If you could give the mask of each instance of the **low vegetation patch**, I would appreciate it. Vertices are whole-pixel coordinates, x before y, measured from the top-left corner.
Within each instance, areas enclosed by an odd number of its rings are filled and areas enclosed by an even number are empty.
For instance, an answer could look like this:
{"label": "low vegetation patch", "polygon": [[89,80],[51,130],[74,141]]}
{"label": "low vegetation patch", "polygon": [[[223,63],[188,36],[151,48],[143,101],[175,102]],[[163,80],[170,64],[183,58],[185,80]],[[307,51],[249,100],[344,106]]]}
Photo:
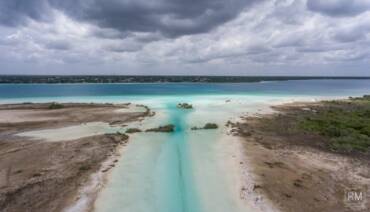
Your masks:
{"label": "low vegetation patch", "polygon": [[126,130],[126,133],[133,134],[131,133],[136,133],[141,132],[143,131],[137,128],[130,128]]}
{"label": "low vegetation patch", "polygon": [[191,104],[185,103],[179,103],[177,106],[177,108],[186,109],[193,109],[193,106]]}
{"label": "low vegetation patch", "polygon": [[83,165],[79,167],[79,170],[82,171],[87,171],[91,169],[91,166],[89,165]]}
{"label": "low vegetation patch", "polygon": [[[119,132],[118,130],[115,134],[119,136],[122,141],[125,141],[129,139],[129,136],[127,134]],[[107,135],[109,135],[108,133]],[[113,133],[112,135],[114,135]]]}
{"label": "low vegetation patch", "polygon": [[346,101],[333,101],[325,102],[323,107],[316,109],[316,112],[308,116],[306,115],[300,119],[298,127],[304,130],[317,133],[328,138],[330,147],[335,150],[350,152],[354,150],[365,152],[369,151],[370,145],[370,96],[364,96],[364,98],[357,98]]}
{"label": "low vegetation patch", "polygon": [[267,116],[256,118],[251,118],[244,123],[237,124],[239,135],[247,137],[254,136],[260,142],[270,147],[279,143],[270,143],[264,137],[274,137],[281,141],[291,145],[305,145],[334,152],[362,156],[366,155],[370,157],[370,95],[362,97],[350,98],[346,100],[323,101],[319,103],[315,103],[303,105],[292,105],[276,107],[283,112],[271,116]]}
{"label": "low vegetation patch", "polygon": [[191,130],[195,130],[210,129],[217,129],[218,127],[218,125],[214,123],[207,123],[202,127],[192,127]]}
{"label": "low vegetation patch", "polygon": [[146,132],[174,132],[175,128],[175,125],[171,124],[168,125],[160,126],[156,128],[147,129]]}
{"label": "low vegetation patch", "polygon": [[59,103],[54,102],[52,103],[48,106],[48,109],[52,110],[55,109],[60,109],[64,108],[64,105]]}

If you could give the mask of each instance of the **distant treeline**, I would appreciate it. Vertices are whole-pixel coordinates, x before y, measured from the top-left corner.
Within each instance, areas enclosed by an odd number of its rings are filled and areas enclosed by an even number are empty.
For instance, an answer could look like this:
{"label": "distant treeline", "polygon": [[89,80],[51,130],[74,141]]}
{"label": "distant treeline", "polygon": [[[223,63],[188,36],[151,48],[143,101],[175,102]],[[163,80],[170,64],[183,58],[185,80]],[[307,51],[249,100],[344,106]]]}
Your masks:
{"label": "distant treeline", "polygon": [[272,81],[300,80],[323,79],[370,79],[370,77],[320,77],[288,76],[111,76],[106,75],[92,76],[50,76],[46,75],[42,76],[40,75],[34,76],[8,75],[0,76],[0,83],[149,83],[182,82],[205,83],[236,83],[249,82]]}

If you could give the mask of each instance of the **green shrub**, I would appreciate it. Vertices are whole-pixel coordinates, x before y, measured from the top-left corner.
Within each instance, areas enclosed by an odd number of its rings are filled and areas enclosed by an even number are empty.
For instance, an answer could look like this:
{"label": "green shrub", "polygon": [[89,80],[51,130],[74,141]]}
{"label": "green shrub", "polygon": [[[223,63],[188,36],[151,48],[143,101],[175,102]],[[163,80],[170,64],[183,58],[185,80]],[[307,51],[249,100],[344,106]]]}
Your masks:
{"label": "green shrub", "polygon": [[193,106],[191,104],[185,103],[180,103],[176,106],[179,108],[186,109],[193,109]]}
{"label": "green shrub", "polygon": [[366,135],[369,137],[370,137],[370,126],[365,126],[367,127],[362,128],[360,131],[361,134]]}
{"label": "green shrub", "polygon": [[218,125],[214,123],[207,123],[202,127],[192,127],[191,130],[197,130],[212,129],[217,129],[218,127]]}
{"label": "green shrub", "polygon": [[217,129],[218,127],[218,125],[214,123],[209,123],[205,124],[206,125],[202,128],[205,129]]}
{"label": "green shrub", "polygon": [[79,167],[79,170],[82,171],[86,171],[91,169],[91,166],[89,165],[83,165]]}
{"label": "green shrub", "polygon": [[126,130],[126,133],[136,133],[141,132],[143,131],[137,128],[130,128]]}
{"label": "green shrub", "polygon": [[171,124],[168,125],[160,126],[156,128],[147,129],[146,132],[174,132],[175,130],[175,125]]}
{"label": "green shrub", "polygon": [[63,104],[59,104],[59,103],[54,102],[52,103],[48,106],[48,109],[60,109],[64,108],[64,105]]}
{"label": "green shrub", "polygon": [[347,135],[349,136],[344,136],[332,139],[330,145],[333,149],[338,150],[349,152],[355,150],[359,151],[364,152],[368,151],[370,146],[370,140],[367,136],[359,135]]}

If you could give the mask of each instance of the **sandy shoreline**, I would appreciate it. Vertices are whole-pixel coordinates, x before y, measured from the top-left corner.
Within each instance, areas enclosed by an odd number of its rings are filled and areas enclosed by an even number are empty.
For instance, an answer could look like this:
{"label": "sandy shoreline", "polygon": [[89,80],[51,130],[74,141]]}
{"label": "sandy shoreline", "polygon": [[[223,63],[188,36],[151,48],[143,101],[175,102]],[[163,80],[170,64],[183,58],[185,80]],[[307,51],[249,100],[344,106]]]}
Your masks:
{"label": "sandy shoreline", "polygon": [[102,161],[100,166],[98,170],[90,174],[89,178],[86,181],[77,191],[74,199],[67,204],[63,211],[66,212],[80,212],[82,211],[87,212],[94,211],[95,207],[95,202],[99,195],[101,191],[107,183],[110,177],[112,171],[116,164],[119,160],[121,155],[124,151],[124,147],[128,144],[128,140],[120,141],[120,145],[111,153],[109,157]]}
{"label": "sandy shoreline", "polygon": [[222,153],[219,158],[221,166],[230,179],[228,183],[231,187],[231,190],[239,211],[251,211],[255,212],[259,211],[268,212],[279,211],[271,201],[262,194],[255,191],[254,186],[257,180],[252,168],[251,163],[243,150],[243,139],[239,137],[234,136],[225,134],[221,139],[220,147]]}
{"label": "sandy shoreline", "polygon": [[85,211],[93,200],[104,176],[117,160],[116,156],[121,146],[125,146],[129,139],[126,135],[113,132],[101,133],[96,133],[94,128],[81,137],[72,137],[62,131],[58,134],[52,135],[59,137],[54,141],[43,137],[19,136],[19,132],[54,132],[72,126],[76,127],[95,122],[103,122],[110,126],[123,126],[127,123],[140,120],[150,112],[146,109],[140,111],[128,104],[115,105],[111,104],[77,104],[71,103],[63,104],[63,108],[54,110],[47,108],[51,103],[42,103],[38,104],[22,104],[0,105],[0,156],[0,211],[63,211],[67,206],[74,205],[66,210],[71,211],[79,207]]}

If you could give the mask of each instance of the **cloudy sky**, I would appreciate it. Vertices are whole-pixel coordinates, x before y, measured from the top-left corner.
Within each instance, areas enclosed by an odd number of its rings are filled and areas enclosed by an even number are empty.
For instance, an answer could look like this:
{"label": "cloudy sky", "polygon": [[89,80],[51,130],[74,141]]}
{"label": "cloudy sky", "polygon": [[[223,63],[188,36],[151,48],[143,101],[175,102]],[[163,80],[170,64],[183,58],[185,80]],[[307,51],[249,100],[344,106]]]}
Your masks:
{"label": "cloudy sky", "polygon": [[171,74],[214,75],[347,75],[351,76],[370,75],[370,0],[0,0],[0,74]]}

